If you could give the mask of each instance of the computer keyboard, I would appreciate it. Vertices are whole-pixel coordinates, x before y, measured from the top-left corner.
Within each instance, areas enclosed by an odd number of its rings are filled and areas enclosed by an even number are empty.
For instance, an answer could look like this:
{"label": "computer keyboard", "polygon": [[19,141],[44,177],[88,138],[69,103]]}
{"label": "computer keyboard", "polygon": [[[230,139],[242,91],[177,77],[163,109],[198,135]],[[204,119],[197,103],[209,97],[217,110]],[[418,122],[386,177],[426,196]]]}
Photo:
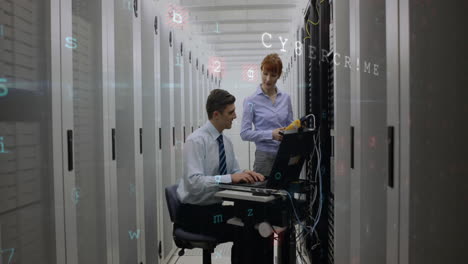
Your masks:
{"label": "computer keyboard", "polygon": [[268,181],[259,181],[257,182],[252,183],[248,183],[238,184],[244,186],[258,187],[262,187],[266,186],[267,182]]}

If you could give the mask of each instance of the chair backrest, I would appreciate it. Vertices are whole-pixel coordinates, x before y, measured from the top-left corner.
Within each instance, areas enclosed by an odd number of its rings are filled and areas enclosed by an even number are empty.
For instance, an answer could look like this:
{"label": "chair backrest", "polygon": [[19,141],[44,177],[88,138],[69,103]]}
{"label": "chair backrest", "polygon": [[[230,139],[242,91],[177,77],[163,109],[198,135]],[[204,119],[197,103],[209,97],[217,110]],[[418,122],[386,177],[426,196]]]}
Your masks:
{"label": "chair backrest", "polygon": [[175,222],[178,210],[181,204],[181,203],[178,198],[177,193],[177,189],[178,185],[176,183],[175,185],[169,186],[165,188],[165,192],[166,200],[169,212],[170,218],[173,223]]}

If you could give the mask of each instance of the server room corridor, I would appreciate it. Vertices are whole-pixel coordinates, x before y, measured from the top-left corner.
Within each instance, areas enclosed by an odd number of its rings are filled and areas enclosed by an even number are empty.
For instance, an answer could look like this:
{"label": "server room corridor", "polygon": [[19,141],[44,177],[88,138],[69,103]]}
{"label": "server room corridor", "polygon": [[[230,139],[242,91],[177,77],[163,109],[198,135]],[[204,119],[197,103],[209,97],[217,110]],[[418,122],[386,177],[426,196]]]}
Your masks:
{"label": "server room corridor", "polygon": [[0,0],[0,264],[425,264],[468,263],[468,103],[468,37],[466,33],[468,1],[399,0]]}

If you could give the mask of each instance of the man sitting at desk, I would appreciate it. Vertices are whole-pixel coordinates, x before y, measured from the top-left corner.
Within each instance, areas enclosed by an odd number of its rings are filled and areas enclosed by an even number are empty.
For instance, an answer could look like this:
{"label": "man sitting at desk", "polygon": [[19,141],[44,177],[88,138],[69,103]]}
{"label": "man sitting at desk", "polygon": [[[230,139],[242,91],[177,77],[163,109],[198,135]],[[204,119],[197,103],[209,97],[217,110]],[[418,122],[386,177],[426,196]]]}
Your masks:
{"label": "man sitting at desk", "polygon": [[[236,117],[235,108],[235,97],[225,90],[215,88],[210,94],[207,100],[206,109],[209,120],[205,125],[195,131],[188,137],[184,146],[184,174],[178,186],[177,193],[182,204],[176,221],[187,231],[209,235],[221,240],[233,241],[234,235],[234,226],[225,223],[234,215],[233,206],[222,206],[222,199],[213,195],[219,191],[218,183],[237,183],[244,182],[251,183],[265,180],[264,176],[253,171],[241,170],[235,157],[232,142],[228,137],[222,134],[224,129],[231,129],[233,121]],[[237,246],[234,244],[231,255],[232,264],[236,262],[234,256]]]}

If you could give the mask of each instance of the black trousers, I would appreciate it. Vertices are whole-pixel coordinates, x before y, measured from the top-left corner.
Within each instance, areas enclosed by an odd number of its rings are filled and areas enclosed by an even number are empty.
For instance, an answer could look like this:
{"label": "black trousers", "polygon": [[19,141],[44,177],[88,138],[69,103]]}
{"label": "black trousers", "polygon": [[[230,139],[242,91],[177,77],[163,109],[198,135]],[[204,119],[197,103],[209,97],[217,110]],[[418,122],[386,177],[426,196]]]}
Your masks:
{"label": "black trousers", "polygon": [[234,216],[234,210],[233,206],[223,206],[220,204],[204,206],[186,204],[182,204],[178,212],[177,219],[177,223],[186,230],[190,232],[209,235],[217,238],[217,240],[226,241],[234,241],[234,236],[235,230],[234,226],[228,224],[225,222]]}
{"label": "black trousers", "polygon": [[252,228],[239,227],[225,223],[226,221],[235,216],[234,206],[223,206],[220,204],[205,206],[186,204],[182,204],[178,213],[176,223],[189,232],[204,234],[215,237],[219,241],[233,241],[234,243],[231,252],[231,264],[273,264],[273,237],[264,238],[259,235],[258,231]]}

